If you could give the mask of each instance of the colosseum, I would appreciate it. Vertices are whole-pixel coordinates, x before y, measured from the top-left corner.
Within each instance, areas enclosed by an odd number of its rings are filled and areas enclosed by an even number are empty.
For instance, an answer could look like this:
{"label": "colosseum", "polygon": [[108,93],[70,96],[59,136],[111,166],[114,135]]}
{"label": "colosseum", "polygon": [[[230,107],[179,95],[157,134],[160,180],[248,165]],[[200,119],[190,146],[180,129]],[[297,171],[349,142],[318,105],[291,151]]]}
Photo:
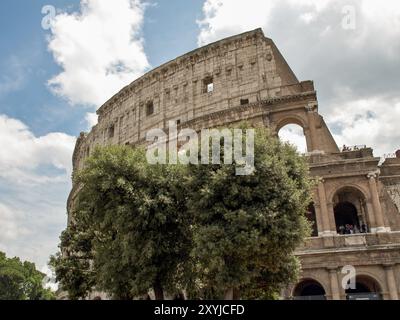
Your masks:
{"label": "colosseum", "polygon": [[[282,299],[314,300],[320,299],[337,300],[353,299],[374,300],[398,300],[400,291],[400,152],[383,160],[374,156],[371,148],[364,146],[339,149],[323,118],[318,111],[317,95],[312,81],[299,81],[272,40],[265,37],[261,29],[255,29],[205,46],[183,55],[147,73],[124,88],[98,109],[98,124],[88,133],[82,133],[77,141],[73,157],[73,171],[79,170],[96,145],[117,144],[133,145],[144,143],[147,130],[154,128],[167,128],[169,121],[175,121],[178,127],[196,129],[209,128],[245,120],[255,124],[265,125],[276,135],[288,124],[298,124],[303,130],[307,146],[307,157],[312,175],[318,178],[318,184],[313,193],[313,201],[307,214],[314,223],[313,235],[296,252],[302,263],[301,280],[282,291]],[[345,289],[341,282],[352,271],[350,266],[354,266],[356,274],[356,289]],[[71,211],[78,188],[74,185],[68,201],[68,211]]]}

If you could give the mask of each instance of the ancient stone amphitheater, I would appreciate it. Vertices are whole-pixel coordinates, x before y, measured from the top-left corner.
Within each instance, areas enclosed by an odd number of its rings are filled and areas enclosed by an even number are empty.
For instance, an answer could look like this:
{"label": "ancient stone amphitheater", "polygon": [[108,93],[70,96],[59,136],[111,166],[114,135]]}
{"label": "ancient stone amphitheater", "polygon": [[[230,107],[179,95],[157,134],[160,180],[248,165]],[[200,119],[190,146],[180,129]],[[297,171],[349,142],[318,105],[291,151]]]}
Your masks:
{"label": "ancient stone amphitheater", "polygon": [[[99,122],[88,134],[82,133],[77,141],[73,157],[74,171],[79,170],[96,145],[117,144],[143,144],[147,130],[154,128],[167,129],[169,121],[175,121],[178,127],[198,130],[236,122],[243,120],[267,126],[275,133],[288,124],[295,124],[302,127],[306,140],[311,174],[320,178],[308,214],[315,226],[312,238],[296,252],[302,263],[302,279],[282,292],[282,298],[307,299],[399,299],[400,280],[400,155],[387,158],[382,164],[373,154],[372,149],[362,146],[339,150],[323,118],[318,112],[317,95],[312,81],[299,81],[271,39],[265,37],[261,28],[221,40],[190,52],[151,71],[124,88],[98,109]],[[356,289],[345,289],[341,282],[350,272],[353,265],[356,273]],[[74,186],[68,201],[68,212],[72,209],[78,186]]]}

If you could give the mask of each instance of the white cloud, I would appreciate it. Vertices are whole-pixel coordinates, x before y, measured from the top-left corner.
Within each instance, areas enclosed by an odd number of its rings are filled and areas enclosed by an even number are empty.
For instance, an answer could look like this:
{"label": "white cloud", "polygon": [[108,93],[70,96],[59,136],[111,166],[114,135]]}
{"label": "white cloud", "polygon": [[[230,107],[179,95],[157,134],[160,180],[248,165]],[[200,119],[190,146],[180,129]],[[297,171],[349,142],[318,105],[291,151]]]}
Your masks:
{"label": "white cloud", "polygon": [[11,209],[9,207],[2,203],[0,203],[0,243],[17,238],[20,233],[24,231],[20,229],[19,229],[15,220],[16,220]]}
{"label": "white cloud", "polygon": [[10,256],[18,256],[25,260],[34,261],[40,268],[47,263],[49,255],[56,252],[59,236],[66,224],[66,198],[71,187],[70,177],[71,171],[72,154],[75,142],[75,138],[62,133],[51,133],[37,138],[24,123],[18,120],[10,118],[4,115],[0,115],[0,143],[1,147],[0,156],[0,251],[4,251]]}
{"label": "white cloud", "polygon": [[86,113],[85,119],[87,123],[88,128],[89,132],[93,126],[94,127],[98,122],[98,117],[96,113]]}
{"label": "white cloud", "polygon": [[[10,118],[4,115],[0,115],[0,144],[2,147],[0,155],[0,177],[11,181],[36,183],[41,182],[45,182],[55,179],[64,179],[70,175],[72,170],[72,154],[75,142],[75,138],[63,133],[51,133],[41,137],[35,137],[25,124],[18,120]],[[60,171],[57,175],[47,176],[37,172],[42,166],[51,166]]]}
{"label": "white cloud", "polygon": [[290,125],[284,126],[279,132],[279,137],[282,141],[287,142],[295,146],[300,153],[306,153],[307,149],[306,140],[304,135],[303,130],[299,125],[291,124]]}
{"label": "white cloud", "polygon": [[396,102],[387,102],[385,99],[373,98],[367,100],[363,99],[342,105],[342,108],[335,108],[331,115],[330,122],[334,125],[341,127],[340,134],[333,135],[339,146],[345,145],[362,145],[366,144],[375,148],[375,154],[382,155],[389,153],[394,153],[395,150],[400,149],[400,132],[399,128],[400,110],[400,99]]}
{"label": "white cloud", "polygon": [[[262,27],[266,36],[272,38],[300,80],[314,80],[319,97],[320,111],[333,130],[338,142],[349,144],[367,144],[375,149],[377,155],[393,152],[399,145],[399,135],[390,129],[396,126],[399,118],[396,107],[400,100],[400,83],[399,79],[400,61],[400,2],[395,0],[382,2],[371,0],[277,0],[273,1],[257,0],[240,1],[218,0],[206,0],[203,7],[203,17],[199,22],[200,32],[198,38],[199,46],[234,34]],[[353,6],[355,10],[355,30],[343,28],[342,22],[348,13],[342,10],[347,6]],[[366,129],[367,122],[374,134],[358,135],[359,131]],[[359,114],[354,118],[355,108]],[[343,120],[345,125],[340,125],[339,120]],[[378,137],[384,136],[385,140]]]}
{"label": "white cloud", "polygon": [[42,273],[46,275],[43,282],[45,288],[48,288],[54,291],[54,292],[57,291],[59,286],[58,285],[56,282],[56,276],[52,269],[47,265],[44,265],[40,270]]}
{"label": "white cloud", "polygon": [[302,9],[303,13],[297,17],[308,24],[314,18],[315,14],[319,12],[327,6],[329,1],[307,0],[274,0],[270,1],[260,0],[248,0],[244,2],[224,0],[206,0],[203,6],[204,19],[198,21],[201,31],[198,40],[199,45],[204,45],[210,42],[215,41],[223,37],[234,35],[234,34],[265,26],[272,20],[272,14],[277,7],[283,3],[286,6],[296,6]]}
{"label": "white cloud", "polygon": [[140,35],[145,7],[139,0],[81,0],[81,11],[70,14],[64,13],[57,15],[52,24],[51,35],[48,46],[58,64],[63,68],[62,72],[49,81],[49,85],[55,93],[65,98],[72,104],[81,104],[99,106],[125,86],[144,73],[149,66],[143,47],[143,41]]}

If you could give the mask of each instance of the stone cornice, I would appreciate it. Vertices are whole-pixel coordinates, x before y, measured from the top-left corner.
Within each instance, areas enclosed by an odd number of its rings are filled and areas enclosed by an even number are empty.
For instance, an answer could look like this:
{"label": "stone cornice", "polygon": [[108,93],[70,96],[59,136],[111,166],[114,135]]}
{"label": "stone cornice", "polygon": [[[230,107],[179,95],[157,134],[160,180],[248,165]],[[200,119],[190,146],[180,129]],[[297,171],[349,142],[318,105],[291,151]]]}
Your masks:
{"label": "stone cornice", "polygon": [[[221,119],[224,117],[236,114],[244,113],[250,110],[252,115],[251,118],[275,112],[279,112],[281,110],[275,110],[270,107],[276,106],[282,103],[285,103],[293,101],[298,101],[301,99],[306,100],[310,98],[315,98],[316,93],[314,90],[313,92],[309,92],[280,97],[276,98],[272,98],[259,101],[243,106],[239,106],[206,114],[207,115],[200,116],[183,123],[178,128],[195,128],[196,124],[200,123],[203,124],[209,121],[220,118]],[[142,139],[134,143],[139,145],[145,143],[145,139]],[[241,121],[246,119],[242,119]]]}

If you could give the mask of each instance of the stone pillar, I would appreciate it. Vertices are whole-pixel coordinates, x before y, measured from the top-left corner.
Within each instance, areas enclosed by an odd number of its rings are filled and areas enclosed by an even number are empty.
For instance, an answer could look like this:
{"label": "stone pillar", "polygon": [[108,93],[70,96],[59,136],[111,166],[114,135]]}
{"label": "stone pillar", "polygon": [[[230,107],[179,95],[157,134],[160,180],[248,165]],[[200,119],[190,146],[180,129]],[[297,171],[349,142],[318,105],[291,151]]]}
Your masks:
{"label": "stone pillar", "polygon": [[337,231],[336,224],[334,213],[334,207],[332,202],[328,202],[327,205],[328,215],[330,227],[330,230],[332,230],[334,235]]}
{"label": "stone pillar", "polygon": [[375,225],[372,229],[371,227],[371,232],[386,232],[387,230],[384,225],[383,213],[382,210],[379,198],[379,195],[377,186],[376,181],[376,177],[377,173],[373,172],[372,172],[367,175],[367,177],[369,181],[369,185],[373,210],[374,212],[375,221]]}
{"label": "stone pillar", "polygon": [[367,215],[368,221],[367,219],[368,224],[369,232],[373,232],[371,230],[371,228],[375,228],[376,224],[375,217],[373,210],[372,204],[370,200],[367,200],[366,203],[367,211]]}
{"label": "stone pillar", "polygon": [[318,145],[317,140],[317,136],[315,122],[315,113],[314,111],[315,105],[309,105],[306,107],[308,120],[308,125],[310,132],[309,137],[310,135],[310,144],[309,144],[311,148],[310,152],[317,150]]}
{"label": "stone pillar", "polygon": [[316,220],[318,235],[318,236],[322,235],[323,230],[323,226],[322,219],[321,209],[319,205],[320,204],[314,204]]}
{"label": "stone pillar", "polygon": [[332,232],[330,227],[329,218],[329,212],[328,210],[326,196],[324,184],[324,180],[320,178],[318,185],[318,190],[319,204],[321,213],[322,229],[323,227],[321,234],[323,236],[328,235],[332,235]]}
{"label": "stone pillar", "polygon": [[386,276],[387,285],[389,290],[389,296],[391,300],[398,300],[399,298],[397,287],[397,285],[394,271],[393,266],[395,265],[391,264],[387,264],[389,265],[384,265],[385,272]]}
{"label": "stone pillar", "polygon": [[305,128],[303,131],[306,141],[307,148],[307,152],[311,152],[313,151],[313,147],[311,137],[310,130],[309,128]]}
{"label": "stone pillar", "polygon": [[330,282],[331,290],[331,299],[334,300],[339,300],[341,299],[340,294],[339,285],[339,281],[336,267],[330,267],[332,268],[327,268],[329,273]]}

